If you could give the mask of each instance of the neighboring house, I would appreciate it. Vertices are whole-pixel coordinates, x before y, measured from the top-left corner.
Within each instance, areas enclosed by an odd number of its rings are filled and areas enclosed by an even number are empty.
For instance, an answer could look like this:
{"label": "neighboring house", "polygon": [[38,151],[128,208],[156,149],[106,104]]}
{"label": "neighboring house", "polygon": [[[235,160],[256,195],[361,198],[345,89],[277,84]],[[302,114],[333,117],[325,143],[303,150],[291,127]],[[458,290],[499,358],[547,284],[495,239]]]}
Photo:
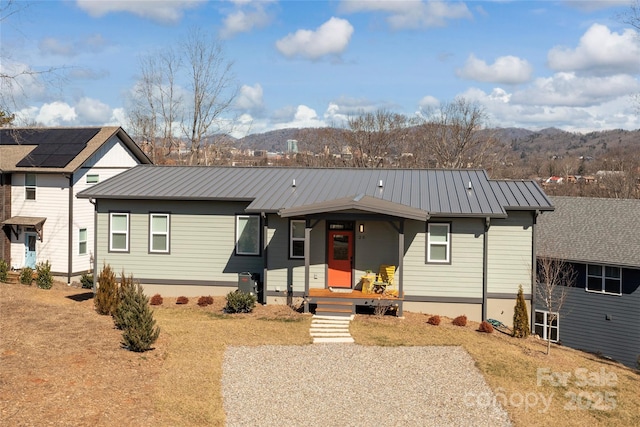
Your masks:
{"label": "neighboring house", "polygon": [[[566,300],[560,311],[559,321],[550,335],[564,345],[600,354],[617,360],[634,368],[640,353],[640,200],[568,197],[552,197],[556,212],[541,215],[537,229],[537,255],[565,261],[571,265],[577,274],[575,286],[569,288]],[[545,310],[536,304],[538,329],[543,334],[550,332],[544,322]]]}
{"label": "neighboring house", "polygon": [[76,193],[140,163],[147,164],[151,162],[121,127],[103,127],[99,128],[12,128],[0,129],[0,220],[3,232],[0,238],[0,255],[14,270],[26,267],[35,268],[38,263],[49,261],[53,275],[65,277],[69,284],[72,278],[93,269],[94,206],[87,200],[80,200],[75,197]]}
{"label": "neighboring house", "polygon": [[116,272],[125,271],[145,286],[147,293],[159,292],[163,295],[220,295],[238,287],[238,273],[249,272],[260,276],[265,303],[283,302],[285,296],[301,297],[313,305],[313,290],[330,288],[356,288],[366,270],[377,272],[381,263],[397,266],[394,280],[399,292],[399,315],[403,309],[453,316],[464,314],[474,320],[489,317],[511,322],[519,284],[530,299],[534,264],[533,233],[538,212],[554,209],[537,182],[490,180],[483,170],[321,169],[139,166],[80,193],[78,197],[95,199],[97,217],[96,268],[108,263]]}

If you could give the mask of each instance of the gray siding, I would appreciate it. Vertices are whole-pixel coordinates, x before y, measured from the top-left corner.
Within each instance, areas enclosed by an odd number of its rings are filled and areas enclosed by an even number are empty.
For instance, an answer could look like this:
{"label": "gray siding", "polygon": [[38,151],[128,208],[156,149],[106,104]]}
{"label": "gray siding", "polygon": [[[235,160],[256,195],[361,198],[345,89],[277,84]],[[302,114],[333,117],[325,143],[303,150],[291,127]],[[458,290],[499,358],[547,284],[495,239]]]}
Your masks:
{"label": "gray siding", "polygon": [[[102,200],[99,204],[97,239],[98,249],[96,263],[100,270],[103,264],[109,264],[118,274],[124,269],[126,274],[131,274],[143,282],[147,279],[155,281],[183,281],[187,284],[197,281],[237,283],[237,273],[246,271],[253,272],[262,272],[263,264],[263,256],[236,256],[234,252],[235,246],[235,214],[243,212],[247,203],[228,202],[113,201]],[[109,211],[130,212],[130,253],[119,253],[109,252]],[[149,253],[149,214],[154,212],[170,213],[170,254]]]}
{"label": "gray siding", "polygon": [[355,260],[354,267],[356,271],[356,276],[355,278],[356,284],[368,269],[377,274],[381,264],[394,265],[398,267],[399,263],[398,256],[398,233],[389,222],[381,221],[369,221],[364,223],[365,228],[364,233],[360,233],[356,224],[356,230],[354,231],[355,241]]}

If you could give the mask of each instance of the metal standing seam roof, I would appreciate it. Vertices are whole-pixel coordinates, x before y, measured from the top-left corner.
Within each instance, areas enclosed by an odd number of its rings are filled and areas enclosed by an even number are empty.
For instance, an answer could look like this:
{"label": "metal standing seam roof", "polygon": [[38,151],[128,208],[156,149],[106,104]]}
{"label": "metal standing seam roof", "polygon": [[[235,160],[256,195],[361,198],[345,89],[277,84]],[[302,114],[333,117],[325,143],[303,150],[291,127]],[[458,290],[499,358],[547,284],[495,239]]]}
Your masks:
{"label": "metal standing seam roof", "polygon": [[551,213],[545,213],[539,217],[536,229],[537,255],[573,261],[640,268],[640,200],[575,197],[552,197],[551,199],[556,209]]}
{"label": "metal standing seam roof", "polygon": [[534,181],[504,181],[504,185],[496,186],[483,170],[381,169],[241,167],[171,166],[139,165],[79,193],[77,197],[98,199],[183,200],[232,200],[249,202],[246,212],[279,212],[286,216],[310,214],[320,209],[362,209],[370,211],[389,211],[394,204],[400,216],[426,218],[436,216],[478,216],[505,217],[507,208],[538,210],[553,210],[549,200]]}

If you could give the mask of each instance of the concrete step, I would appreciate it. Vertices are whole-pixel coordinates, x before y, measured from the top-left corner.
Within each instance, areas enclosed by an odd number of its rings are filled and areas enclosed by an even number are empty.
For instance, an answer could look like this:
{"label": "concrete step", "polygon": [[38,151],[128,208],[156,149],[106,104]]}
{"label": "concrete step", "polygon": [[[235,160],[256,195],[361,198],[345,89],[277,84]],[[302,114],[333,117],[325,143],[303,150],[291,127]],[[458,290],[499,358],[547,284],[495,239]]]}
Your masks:
{"label": "concrete step", "polygon": [[354,343],[354,342],[353,338],[349,337],[317,337],[312,341],[315,343]]}

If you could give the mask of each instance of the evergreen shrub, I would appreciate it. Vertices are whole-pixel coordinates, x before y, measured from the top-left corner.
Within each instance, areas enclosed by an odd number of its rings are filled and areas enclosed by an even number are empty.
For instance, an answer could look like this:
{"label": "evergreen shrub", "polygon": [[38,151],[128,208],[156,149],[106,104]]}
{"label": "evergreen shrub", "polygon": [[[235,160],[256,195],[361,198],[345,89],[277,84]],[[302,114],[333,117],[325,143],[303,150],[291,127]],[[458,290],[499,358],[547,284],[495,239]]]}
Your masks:
{"label": "evergreen shrub", "polygon": [[122,345],[126,348],[135,352],[143,352],[151,350],[160,333],[160,329],[156,326],[156,322],[153,317],[153,313],[149,306],[149,300],[144,294],[140,284],[131,285],[125,287],[119,307],[118,313],[120,325],[123,331]]}
{"label": "evergreen shrub", "polygon": [[0,282],[7,282],[8,278],[8,275],[9,267],[6,261],[2,259],[0,259]]}
{"label": "evergreen shrub", "polygon": [[119,300],[118,291],[118,285],[116,281],[116,277],[110,266],[107,263],[103,268],[98,277],[98,287],[94,299],[94,305],[97,312],[102,315],[113,315],[117,308]]}
{"label": "evergreen shrub", "polygon": [[520,284],[519,289],[517,296],[516,304],[514,308],[513,325],[513,336],[520,338],[527,338],[530,334],[530,327],[529,325],[530,321],[523,293],[523,289]]}
{"label": "evergreen shrub", "polygon": [[21,284],[27,285],[31,285],[33,281],[33,275],[34,271],[32,268],[28,267],[23,267],[21,270],[19,278]]}
{"label": "evergreen shrub", "polygon": [[36,284],[38,288],[45,289],[51,289],[53,282],[53,277],[51,273],[51,266],[49,260],[38,264],[36,270]]}
{"label": "evergreen shrub", "polygon": [[228,313],[248,313],[252,312],[255,306],[256,302],[256,296],[250,293],[239,291],[241,290],[235,290],[226,295],[226,299],[227,301],[225,306],[224,311]]}

